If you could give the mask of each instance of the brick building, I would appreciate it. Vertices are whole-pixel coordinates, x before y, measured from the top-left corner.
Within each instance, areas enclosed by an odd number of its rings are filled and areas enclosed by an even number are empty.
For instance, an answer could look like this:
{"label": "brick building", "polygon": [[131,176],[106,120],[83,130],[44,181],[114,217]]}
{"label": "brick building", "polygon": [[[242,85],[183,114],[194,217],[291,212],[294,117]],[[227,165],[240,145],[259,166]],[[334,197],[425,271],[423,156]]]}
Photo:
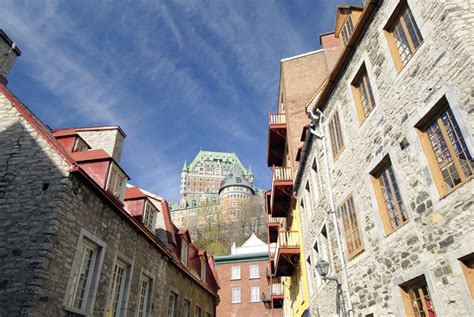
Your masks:
{"label": "brick building", "polygon": [[[300,154],[300,164],[294,185],[301,211],[304,252],[307,259],[312,314],[318,316],[350,315],[357,316],[472,316],[474,292],[474,216],[473,154],[474,39],[471,31],[474,24],[474,7],[465,1],[367,0],[363,8],[343,7],[337,10],[336,35],[344,39],[345,46],[326,84],[306,108],[313,125],[303,136],[304,148]],[[318,264],[329,269],[328,276],[336,280],[327,280],[313,268]]]}
{"label": "brick building", "polygon": [[[236,317],[245,316],[250,317],[273,316],[277,317],[281,316],[281,310],[272,313],[270,301],[272,300],[267,280],[268,250],[268,245],[252,234],[250,238],[239,247],[233,246],[230,255],[216,257],[215,261],[221,287],[220,296],[221,300],[217,308],[217,316],[222,317]],[[281,284],[280,288],[274,290],[274,299],[282,300],[283,294],[283,286]]]}
{"label": "brick building", "polygon": [[142,189],[126,185],[129,178],[119,164],[121,151],[125,135],[118,126],[52,130],[41,122],[6,86],[6,78],[15,58],[22,53],[0,29],[0,188],[0,316],[197,316],[206,317],[215,316],[218,286],[213,258],[194,246],[187,231],[173,225],[166,200]]}
{"label": "brick building", "polygon": [[305,110],[306,105],[311,102],[315,95],[326,85],[328,76],[335,63],[342,49],[342,41],[332,33],[320,35],[320,42],[322,49],[315,51],[281,60],[280,81],[278,98],[277,113],[271,113],[268,127],[269,131],[267,161],[268,166],[273,168],[272,187],[266,194],[266,208],[269,251],[269,265],[271,289],[279,289],[284,285],[284,300],[272,301],[273,309],[283,308],[284,316],[300,316],[307,313],[309,305],[307,266],[310,264],[305,261],[305,252],[302,248],[302,241],[300,211],[300,206],[295,204],[293,192],[293,187],[302,145],[301,135],[310,122]]}

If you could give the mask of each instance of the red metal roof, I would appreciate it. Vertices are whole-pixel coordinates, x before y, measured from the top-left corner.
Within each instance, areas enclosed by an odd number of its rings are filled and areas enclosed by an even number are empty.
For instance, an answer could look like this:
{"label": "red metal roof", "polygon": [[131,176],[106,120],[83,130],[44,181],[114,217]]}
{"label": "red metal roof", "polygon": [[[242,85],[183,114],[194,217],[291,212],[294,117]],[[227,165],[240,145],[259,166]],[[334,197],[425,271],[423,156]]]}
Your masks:
{"label": "red metal roof", "polygon": [[125,200],[142,198],[146,198],[148,196],[139,189],[141,188],[135,187],[127,187],[125,193]]}
{"label": "red metal roof", "polygon": [[52,134],[53,134],[54,137],[61,137],[68,136],[77,135],[77,133],[75,129],[62,129],[58,130],[53,130]]}
{"label": "red metal roof", "polygon": [[69,128],[57,129],[52,129],[53,133],[64,131],[72,130],[76,132],[81,131],[94,131],[113,130],[118,130],[120,134],[121,133],[124,138],[126,138],[126,134],[125,133],[121,128],[121,127],[117,125],[114,125],[110,126],[104,126],[84,127]]}
{"label": "red metal roof", "polygon": [[77,152],[73,152],[70,154],[73,159],[78,162],[92,161],[103,160],[112,160],[112,157],[106,152],[102,149],[95,149],[93,150],[83,151]]}

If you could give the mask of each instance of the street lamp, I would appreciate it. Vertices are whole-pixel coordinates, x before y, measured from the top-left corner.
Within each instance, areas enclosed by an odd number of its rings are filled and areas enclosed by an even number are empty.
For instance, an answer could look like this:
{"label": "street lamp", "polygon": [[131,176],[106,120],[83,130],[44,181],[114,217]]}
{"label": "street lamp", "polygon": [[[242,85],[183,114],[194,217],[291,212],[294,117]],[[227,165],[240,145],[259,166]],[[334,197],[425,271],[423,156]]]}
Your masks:
{"label": "street lamp", "polygon": [[331,280],[336,282],[339,287],[340,284],[337,277],[329,277],[327,276],[329,272],[329,264],[326,260],[322,259],[321,259],[316,263],[315,267],[318,273],[323,279],[327,280]]}

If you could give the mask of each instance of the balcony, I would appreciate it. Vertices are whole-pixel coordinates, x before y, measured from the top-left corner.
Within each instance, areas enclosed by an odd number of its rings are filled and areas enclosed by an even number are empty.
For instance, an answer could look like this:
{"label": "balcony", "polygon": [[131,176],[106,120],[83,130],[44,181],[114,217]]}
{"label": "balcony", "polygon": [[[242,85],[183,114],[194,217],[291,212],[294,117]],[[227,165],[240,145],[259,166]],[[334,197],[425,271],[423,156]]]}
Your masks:
{"label": "balcony", "polygon": [[265,192],[265,210],[267,214],[271,214],[271,207],[270,209],[271,203],[271,190],[269,190]]}
{"label": "balcony", "polygon": [[290,212],[293,192],[293,183],[292,170],[287,167],[277,167],[273,166],[273,172],[271,194],[270,210],[272,217],[287,217],[288,213]]}
{"label": "balcony", "polygon": [[273,282],[272,280],[271,289],[271,293],[272,307],[275,308],[281,308],[283,307],[284,299],[284,288],[282,283],[277,279],[276,278]]}
{"label": "balcony", "polygon": [[275,276],[279,277],[282,276],[292,276],[294,272],[295,268],[299,263],[300,258],[299,239],[299,233],[296,231],[280,231],[279,233],[275,251]]}
{"label": "balcony", "polygon": [[274,217],[268,214],[267,223],[268,237],[269,243],[276,243],[278,239],[278,235],[279,231],[287,229],[286,228],[286,218],[280,217]]}
{"label": "balcony", "polygon": [[285,114],[279,113],[270,113],[269,116],[268,148],[267,158],[267,162],[268,166],[282,166],[284,161],[286,144],[287,132],[287,127],[286,123]]}

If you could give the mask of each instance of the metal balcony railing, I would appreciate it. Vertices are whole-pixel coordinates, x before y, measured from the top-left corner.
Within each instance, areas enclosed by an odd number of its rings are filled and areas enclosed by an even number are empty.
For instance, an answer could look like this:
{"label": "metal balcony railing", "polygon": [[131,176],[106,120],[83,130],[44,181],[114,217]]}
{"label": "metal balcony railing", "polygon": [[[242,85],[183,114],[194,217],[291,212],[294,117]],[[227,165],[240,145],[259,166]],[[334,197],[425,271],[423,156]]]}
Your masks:
{"label": "metal balcony railing", "polygon": [[270,258],[275,256],[277,247],[275,243],[273,243],[269,245],[269,256]]}
{"label": "metal balcony railing", "polygon": [[270,113],[269,116],[269,125],[284,124],[286,124],[285,114],[279,113]]}
{"label": "metal balcony railing", "polygon": [[283,228],[284,229],[286,225],[286,218],[282,217],[274,217],[269,214],[268,217],[268,224],[279,224],[281,228]]}
{"label": "metal balcony railing", "polygon": [[292,180],[292,172],[291,168],[287,167],[275,167],[274,165],[273,170],[273,179],[272,177],[273,182],[278,181]]}
{"label": "metal balcony railing", "polygon": [[284,293],[284,289],[282,284],[280,283],[275,283],[271,285],[272,295],[283,295]]}
{"label": "metal balcony railing", "polygon": [[278,259],[280,254],[280,250],[283,248],[297,248],[299,247],[299,243],[298,232],[296,231],[280,231],[279,234],[275,252],[275,263],[278,263]]}

